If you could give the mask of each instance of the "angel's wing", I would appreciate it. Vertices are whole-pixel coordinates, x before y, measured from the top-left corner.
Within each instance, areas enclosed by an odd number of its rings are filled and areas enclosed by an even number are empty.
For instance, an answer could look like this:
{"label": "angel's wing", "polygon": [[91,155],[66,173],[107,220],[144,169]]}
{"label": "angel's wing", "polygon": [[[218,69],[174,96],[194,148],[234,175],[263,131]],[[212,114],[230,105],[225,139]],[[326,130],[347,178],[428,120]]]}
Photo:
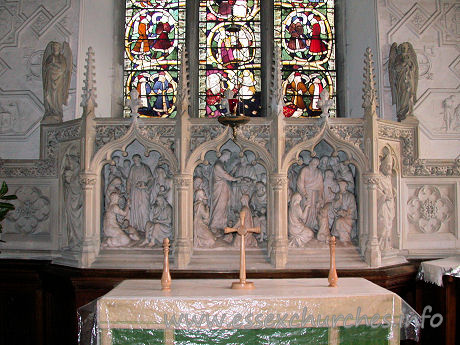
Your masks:
{"label": "angel's wing", "polygon": [[47,61],[51,54],[52,56],[52,47],[54,43],[54,42],[50,41],[47,45],[44,52],[42,60],[42,78],[43,86],[44,100],[46,97],[46,93],[49,88],[50,82],[49,78],[48,69],[49,67]]}
{"label": "angel's wing", "polygon": [[408,53],[411,64],[414,68],[412,72],[413,88],[413,95],[410,95],[414,98],[413,99],[414,104],[416,101],[416,97],[418,84],[419,72],[419,68],[417,58],[417,56],[413,47],[410,43],[406,42],[408,45]]}
{"label": "angel's wing", "polygon": [[397,49],[398,46],[396,42],[394,42],[391,47],[390,50],[388,65],[389,77],[390,86],[392,91],[392,104],[396,104],[396,100],[395,93],[396,95],[395,84],[395,78],[396,80],[394,68],[395,67],[395,63],[398,54]]}
{"label": "angel's wing", "polygon": [[63,82],[64,87],[62,91],[64,95],[64,104],[67,105],[67,98],[70,86],[71,76],[73,67],[73,63],[72,52],[70,46],[68,42],[63,42],[62,47],[62,54],[64,55],[66,63],[65,79],[64,84]]}

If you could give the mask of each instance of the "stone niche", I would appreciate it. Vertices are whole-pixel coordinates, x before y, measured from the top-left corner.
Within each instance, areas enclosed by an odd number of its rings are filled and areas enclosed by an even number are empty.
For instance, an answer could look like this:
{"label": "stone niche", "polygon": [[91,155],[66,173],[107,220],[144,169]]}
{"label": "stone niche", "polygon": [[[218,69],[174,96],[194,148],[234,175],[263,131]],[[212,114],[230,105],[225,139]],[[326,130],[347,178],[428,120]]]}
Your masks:
{"label": "stone niche", "polygon": [[356,185],[356,178],[357,170],[355,165],[350,162],[347,154],[343,151],[336,152],[327,142],[321,141],[314,149],[314,156],[308,151],[301,151],[300,160],[289,168],[288,173],[288,225],[289,247],[298,250],[302,248],[326,248],[329,237],[333,234],[338,239],[338,247],[359,247],[358,210],[358,195]]}
{"label": "stone niche", "polygon": [[266,248],[267,244],[267,170],[252,150],[243,150],[233,140],[229,140],[217,151],[208,151],[205,155],[205,161],[195,167],[193,177],[193,191],[194,199],[193,213],[194,219],[193,223],[194,249],[232,249],[239,250],[239,238],[232,234],[224,234],[225,227],[236,227],[240,225],[240,211],[245,212],[245,222],[248,227],[260,226],[261,234],[249,234],[246,239],[246,245],[247,249]]}
{"label": "stone niche", "polygon": [[102,202],[103,216],[101,234],[101,250],[157,248],[161,246],[164,239],[168,238],[173,242],[173,175],[168,164],[157,150],[145,152],[145,148],[136,140],[127,147],[125,152],[118,150],[112,153],[111,162],[104,165],[102,174],[103,194],[101,198]]}

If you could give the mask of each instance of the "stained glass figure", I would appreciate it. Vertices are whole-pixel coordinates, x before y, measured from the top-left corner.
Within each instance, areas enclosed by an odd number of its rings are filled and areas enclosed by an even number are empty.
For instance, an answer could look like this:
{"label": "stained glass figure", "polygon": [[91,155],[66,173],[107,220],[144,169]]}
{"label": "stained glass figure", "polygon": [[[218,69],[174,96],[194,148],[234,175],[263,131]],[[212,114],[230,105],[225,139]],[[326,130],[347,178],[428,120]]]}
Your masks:
{"label": "stained glass figure", "polygon": [[[147,116],[174,117],[176,112],[175,105],[179,59],[179,47],[183,44],[185,37],[185,0],[179,0],[174,1],[158,0],[142,1],[126,0],[125,52],[124,79],[125,99],[129,99],[129,93],[132,88],[137,88],[144,107],[139,108],[139,113]],[[129,109],[125,107],[125,115],[129,115]]]}
{"label": "stained glass figure", "polygon": [[334,103],[330,110],[330,115],[335,117],[335,86],[336,82],[335,61],[334,12],[334,0],[323,1],[293,0],[289,1],[274,1],[275,42],[281,47],[282,70],[284,83],[283,87],[286,105],[284,111],[285,117],[312,117],[319,116],[322,112],[318,104],[320,92],[327,87]]}
{"label": "stained glass figure", "polygon": [[229,94],[230,99],[238,100],[238,112],[250,116],[258,116],[260,112],[260,89],[261,85],[260,76],[261,61],[260,40],[260,8],[258,0],[208,1],[200,1],[199,45],[200,73],[200,88],[199,117],[217,117],[223,115],[225,107],[222,102],[225,93]]}

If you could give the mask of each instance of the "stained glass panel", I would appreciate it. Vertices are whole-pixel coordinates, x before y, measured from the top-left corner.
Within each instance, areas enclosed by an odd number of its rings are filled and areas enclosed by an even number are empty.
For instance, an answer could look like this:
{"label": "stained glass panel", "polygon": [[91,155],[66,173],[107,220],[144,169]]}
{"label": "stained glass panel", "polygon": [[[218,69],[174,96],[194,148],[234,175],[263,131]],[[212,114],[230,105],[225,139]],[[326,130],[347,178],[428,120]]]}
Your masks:
{"label": "stained glass panel", "polygon": [[[146,1],[126,0],[126,9],[124,76],[124,89],[125,99],[129,99],[129,93],[132,88],[137,88],[143,105],[139,110],[140,114],[147,116],[174,117],[176,113],[175,105],[177,85],[179,58],[179,48],[185,40],[185,0],[154,0]],[[125,115],[129,115],[129,109],[125,109]]]}
{"label": "stained glass panel", "polygon": [[199,61],[200,65],[199,112],[199,117],[216,117],[231,112],[224,104],[223,98],[238,100],[237,112],[250,116],[260,116],[260,98],[261,80],[260,76],[261,60],[260,37],[260,6],[258,0],[233,0],[226,1],[208,0],[200,1],[199,24]]}
{"label": "stained glass panel", "polygon": [[330,110],[330,115],[334,117],[336,113],[335,98],[336,73],[335,58],[334,0],[293,0],[289,1],[274,1],[274,13],[275,41],[281,48],[281,57],[283,73],[283,87],[286,105],[284,111],[286,117],[313,117],[318,116],[322,113],[318,103],[322,90],[327,89],[334,103]]}

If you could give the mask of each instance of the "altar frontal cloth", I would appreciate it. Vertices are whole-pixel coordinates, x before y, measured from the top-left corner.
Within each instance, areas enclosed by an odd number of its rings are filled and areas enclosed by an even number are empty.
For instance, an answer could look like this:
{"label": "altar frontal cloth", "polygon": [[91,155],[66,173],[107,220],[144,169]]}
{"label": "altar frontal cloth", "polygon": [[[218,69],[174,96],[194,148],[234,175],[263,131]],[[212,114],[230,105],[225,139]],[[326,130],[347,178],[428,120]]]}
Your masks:
{"label": "altar frontal cloth", "polygon": [[255,290],[230,290],[232,280],[173,280],[171,291],[161,291],[160,280],[126,280],[97,301],[97,321],[98,333],[101,345],[130,344],[308,344],[399,344],[401,337],[406,338],[405,334],[417,332],[399,332],[418,321],[408,320],[406,303],[397,295],[362,278],[341,278],[337,287],[329,288],[327,279],[255,279]]}

